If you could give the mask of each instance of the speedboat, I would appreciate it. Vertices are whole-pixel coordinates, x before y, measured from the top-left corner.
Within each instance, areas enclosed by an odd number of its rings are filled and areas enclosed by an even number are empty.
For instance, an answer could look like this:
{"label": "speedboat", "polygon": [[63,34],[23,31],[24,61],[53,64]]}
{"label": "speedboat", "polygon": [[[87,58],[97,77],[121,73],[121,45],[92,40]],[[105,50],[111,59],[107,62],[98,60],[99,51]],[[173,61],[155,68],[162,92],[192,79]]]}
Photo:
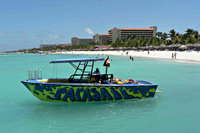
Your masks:
{"label": "speedboat", "polygon": [[113,74],[107,74],[107,69],[110,65],[109,58],[105,59],[104,66],[106,66],[106,70],[105,74],[97,74],[93,73],[94,67],[94,63],[97,61],[104,61],[104,58],[82,58],[80,59],[64,59],[54,60],[50,62],[51,64],[60,63],[69,63],[75,68],[75,72],[68,78],[62,79],[64,78],[51,78],[47,79],[37,78],[33,78],[21,81],[28,89],[34,96],[41,100],[48,101],[71,102],[82,102],[101,101],[122,100],[140,98],[154,97],[158,85],[148,81],[140,80],[119,80],[114,78]]}

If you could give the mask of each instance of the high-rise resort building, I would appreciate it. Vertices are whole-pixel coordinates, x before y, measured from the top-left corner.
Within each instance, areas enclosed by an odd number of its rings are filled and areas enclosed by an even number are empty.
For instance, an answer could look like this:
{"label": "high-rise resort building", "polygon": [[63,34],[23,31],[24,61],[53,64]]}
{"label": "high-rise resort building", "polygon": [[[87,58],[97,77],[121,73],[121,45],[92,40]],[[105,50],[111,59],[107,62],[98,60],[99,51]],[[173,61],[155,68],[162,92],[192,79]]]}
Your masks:
{"label": "high-rise resort building", "polygon": [[119,29],[115,27],[111,29],[108,31],[110,39],[111,42],[115,42],[117,39],[121,40],[125,40],[129,38],[129,37],[144,38],[151,38],[156,36],[157,28],[157,26],[151,26],[153,27],[145,28],[119,28]]}
{"label": "high-rise resort building", "polygon": [[109,42],[110,41],[110,37],[109,34],[96,34],[93,36],[95,43],[102,44],[106,43],[104,42]]}
{"label": "high-rise resort building", "polygon": [[76,37],[72,37],[71,39],[72,45],[87,45],[91,43],[94,43],[94,39],[90,39],[82,38],[81,39]]}

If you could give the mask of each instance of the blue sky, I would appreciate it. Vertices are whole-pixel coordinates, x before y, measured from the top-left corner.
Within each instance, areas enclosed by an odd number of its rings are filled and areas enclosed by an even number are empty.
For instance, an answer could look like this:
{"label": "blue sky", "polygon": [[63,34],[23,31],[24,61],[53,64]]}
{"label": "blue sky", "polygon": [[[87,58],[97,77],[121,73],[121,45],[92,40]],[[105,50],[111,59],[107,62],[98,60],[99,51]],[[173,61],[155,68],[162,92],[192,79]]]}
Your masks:
{"label": "blue sky", "polygon": [[46,44],[61,43],[71,43],[71,37],[76,36],[82,38],[87,38],[91,37],[93,33],[107,33],[108,30],[113,27],[141,27],[149,27],[154,25],[158,26],[158,31],[167,32],[171,29],[174,29],[182,34],[187,28],[191,28],[200,31],[200,7],[199,9],[200,1],[198,0],[127,0],[0,0],[0,51],[14,50],[18,49],[27,48],[39,47],[41,41]]}

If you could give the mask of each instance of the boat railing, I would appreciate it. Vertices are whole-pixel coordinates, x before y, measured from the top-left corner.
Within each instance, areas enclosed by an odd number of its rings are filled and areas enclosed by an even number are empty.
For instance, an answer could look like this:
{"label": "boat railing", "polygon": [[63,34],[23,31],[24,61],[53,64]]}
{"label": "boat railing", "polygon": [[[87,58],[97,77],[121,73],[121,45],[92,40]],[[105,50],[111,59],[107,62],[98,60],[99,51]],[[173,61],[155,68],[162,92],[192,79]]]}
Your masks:
{"label": "boat railing", "polygon": [[40,69],[29,69],[28,72],[28,78],[31,79],[42,79],[42,70]]}
{"label": "boat railing", "polygon": [[100,77],[102,83],[106,83],[108,81],[113,79],[113,74],[101,74]]}
{"label": "boat railing", "polygon": [[96,80],[96,82],[102,81],[100,82],[105,83],[106,83],[106,81],[113,79],[113,74],[74,74],[70,76],[69,81],[73,81],[74,79],[78,79],[79,82],[85,81],[85,80],[89,79],[90,82],[92,77],[94,77]]}

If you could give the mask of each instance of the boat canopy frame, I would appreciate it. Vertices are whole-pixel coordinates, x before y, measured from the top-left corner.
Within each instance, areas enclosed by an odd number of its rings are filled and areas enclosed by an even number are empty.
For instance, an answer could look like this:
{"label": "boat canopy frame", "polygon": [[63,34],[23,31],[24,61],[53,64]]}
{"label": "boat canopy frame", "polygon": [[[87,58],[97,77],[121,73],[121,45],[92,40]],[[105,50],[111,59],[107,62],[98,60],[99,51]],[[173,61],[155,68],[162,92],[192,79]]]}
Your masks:
{"label": "boat canopy frame", "polygon": [[77,62],[83,62],[96,61],[104,61],[104,58],[79,58],[75,59],[60,59],[49,62],[52,63],[64,63]]}
{"label": "boat canopy frame", "polygon": [[[87,64],[90,62],[86,61],[88,62],[79,62],[77,66],[71,62],[70,64],[76,69],[73,75],[70,76],[71,81],[72,80],[76,78],[74,77],[80,77],[78,82],[81,82],[84,78],[85,77],[89,77],[89,78],[91,82],[91,76],[93,71],[94,65],[94,61],[92,61],[92,64]],[[90,67],[91,67],[91,71],[86,71],[86,68]],[[78,70],[82,72],[82,74],[78,74]],[[81,67],[82,65],[82,69]]]}
{"label": "boat canopy frame", "polygon": [[[86,58],[84,59],[63,59],[51,61],[50,63],[68,63],[75,68],[75,70],[74,74],[70,76],[69,80],[74,80],[76,76],[77,77],[81,77],[78,80],[78,82],[84,81],[82,80],[86,77],[87,79],[89,76],[89,81],[91,81],[93,71],[94,67],[94,62],[97,61],[102,61],[105,59],[103,58]],[[86,68],[90,67],[91,67],[91,71],[86,71]],[[74,62],[79,62],[78,65],[74,64]],[[82,73],[83,74],[78,74],[78,71],[81,71]],[[91,64],[88,63],[91,62]],[[82,65],[82,69],[81,67]]]}

